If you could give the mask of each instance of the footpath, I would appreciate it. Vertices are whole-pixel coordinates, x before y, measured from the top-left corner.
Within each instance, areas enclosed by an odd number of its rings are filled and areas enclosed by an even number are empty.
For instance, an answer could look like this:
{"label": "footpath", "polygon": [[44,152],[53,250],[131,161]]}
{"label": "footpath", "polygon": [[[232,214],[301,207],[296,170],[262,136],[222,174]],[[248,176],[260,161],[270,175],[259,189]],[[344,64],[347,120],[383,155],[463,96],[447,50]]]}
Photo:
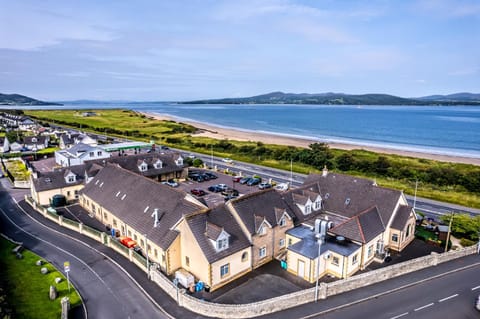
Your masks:
{"label": "footpath", "polygon": [[[437,277],[462,268],[471,266],[480,263],[480,255],[477,254],[457,259],[428,268],[359,289],[354,290],[322,300],[315,303],[304,304],[300,306],[282,311],[262,316],[261,318],[300,318],[321,312],[328,312],[385,294]],[[32,217],[38,221],[51,228],[78,240],[97,250],[121,266],[138,285],[141,286],[150,299],[165,310],[172,318],[208,318],[197,314],[178,306],[175,301],[153,282],[148,279],[146,273],[118,253],[94,240],[80,234],[76,232],[62,227],[46,219],[32,208],[29,204],[24,201],[20,201],[19,206]],[[236,317],[232,312],[232,318]]]}

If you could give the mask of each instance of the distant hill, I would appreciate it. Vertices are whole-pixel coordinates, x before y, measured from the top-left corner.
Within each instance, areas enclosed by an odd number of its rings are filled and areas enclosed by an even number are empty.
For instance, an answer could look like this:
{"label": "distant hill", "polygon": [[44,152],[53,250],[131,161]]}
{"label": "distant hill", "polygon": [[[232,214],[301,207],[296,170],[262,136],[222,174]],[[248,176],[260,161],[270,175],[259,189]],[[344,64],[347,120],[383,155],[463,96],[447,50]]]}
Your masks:
{"label": "distant hill", "polygon": [[[369,94],[355,95],[339,93],[324,93],[314,94],[302,93],[298,94],[294,93],[273,92],[271,93],[250,97],[234,98],[228,98],[179,102],[183,104],[316,104],[339,105],[460,105],[464,104],[473,105],[480,105],[480,100],[446,100],[422,98],[404,98],[386,94]],[[462,94],[469,94],[467,93],[459,93]]]}
{"label": "distant hill", "polygon": [[458,93],[447,95],[434,95],[417,98],[417,99],[422,100],[433,101],[431,100],[438,101],[445,101],[466,102],[480,102],[480,94],[477,94],[464,92],[462,93]]}
{"label": "distant hill", "polygon": [[0,105],[20,105],[25,106],[32,105],[30,106],[51,105],[62,105],[62,104],[50,102],[46,102],[38,100],[25,96],[17,94],[1,94],[0,92]]}

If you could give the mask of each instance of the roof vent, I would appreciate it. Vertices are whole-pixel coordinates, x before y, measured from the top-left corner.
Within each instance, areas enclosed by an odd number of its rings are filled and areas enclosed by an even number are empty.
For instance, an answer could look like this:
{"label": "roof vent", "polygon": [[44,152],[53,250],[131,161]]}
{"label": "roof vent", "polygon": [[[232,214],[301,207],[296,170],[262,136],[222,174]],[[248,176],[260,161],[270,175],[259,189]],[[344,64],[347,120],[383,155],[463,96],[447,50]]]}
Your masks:
{"label": "roof vent", "polygon": [[328,199],[330,197],[330,193],[326,193],[325,195],[325,199]]}
{"label": "roof vent", "polygon": [[342,244],[342,245],[346,243],[345,238],[346,237],[340,236],[336,236],[336,240],[338,244]]}
{"label": "roof vent", "polygon": [[345,203],[346,206],[349,205],[350,201],[350,198],[346,198]]}

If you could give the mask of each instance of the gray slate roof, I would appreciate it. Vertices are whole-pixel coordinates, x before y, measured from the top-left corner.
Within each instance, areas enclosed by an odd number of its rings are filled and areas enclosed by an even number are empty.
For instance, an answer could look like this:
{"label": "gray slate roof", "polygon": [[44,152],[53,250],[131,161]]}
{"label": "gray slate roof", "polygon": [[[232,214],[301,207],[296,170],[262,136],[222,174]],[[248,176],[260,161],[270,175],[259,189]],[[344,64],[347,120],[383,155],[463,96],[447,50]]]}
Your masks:
{"label": "gray slate roof", "polygon": [[[319,256],[318,251],[318,243],[313,230],[305,226],[299,226],[287,231],[287,234],[302,239],[302,240],[292,245],[288,246],[288,250],[290,250],[308,258],[313,259],[317,258]],[[360,248],[361,246],[351,242],[347,241],[342,244],[336,242],[335,238],[327,235],[320,247],[320,255],[324,254],[325,252],[330,251],[337,253],[343,256],[348,256]]]}
{"label": "gray slate roof", "polygon": [[[114,156],[114,155],[107,159],[101,160],[97,160],[87,161],[90,162],[102,163],[105,161],[110,163],[114,163],[119,165],[123,168],[141,175],[149,177],[150,176],[157,176],[162,174],[166,174],[183,170],[183,166],[177,166],[174,160],[174,156],[170,153],[163,154],[153,153],[146,153],[142,154],[123,156]],[[141,172],[138,167],[144,160],[147,165],[147,171]],[[158,158],[162,163],[162,168],[156,168],[152,165],[157,161]]]}
{"label": "gray slate roof", "polygon": [[[93,179],[87,184],[82,193],[86,195],[140,233],[147,234],[148,239],[159,245],[163,249],[167,249],[179,233],[170,229],[184,216],[207,209],[191,196],[183,192],[161,184],[112,164],[108,164],[105,168],[99,171]],[[155,229],[152,214],[157,207],[159,214],[159,224]]]}
{"label": "gray slate roof", "polygon": [[[65,167],[55,170],[51,172],[38,172],[37,178],[33,180],[33,185],[36,191],[39,192],[67,187],[84,183],[85,175],[85,165],[75,165],[77,166]],[[76,181],[71,183],[67,183],[65,179],[66,174],[68,174],[69,170],[76,175]]]}
{"label": "gray slate roof", "polygon": [[[401,191],[376,186],[374,182],[370,180],[341,174],[332,173],[328,173],[327,176],[316,174],[309,175],[305,181],[304,186],[287,192],[286,197],[288,200],[288,194],[298,193],[305,189],[313,191],[321,194],[323,201],[323,211],[341,215],[350,218],[372,207],[376,206],[380,215],[383,224],[387,225],[393,214],[397,203],[402,195]],[[297,208],[296,215],[300,220],[311,217],[305,217]],[[292,200],[290,194],[290,202],[294,202]]]}
{"label": "gray slate roof", "polygon": [[[250,246],[250,244],[235,219],[226,207],[222,204],[205,213],[191,215],[186,219],[189,226],[194,235],[196,240],[209,263],[212,263],[234,253]],[[222,228],[230,235],[228,248],[219,252],[216,251],[209,239],[207,233],[209,224],[213,224],[216,226],[217,230]],[[213,236],[216,234],[208,234]]]}
{"label": "gray slate roof", "polygon": [[334,234],[345,237],[355,241],[363,243],[367,243],[380,234],[386,229],[381,219],[376,207],[373,207],[363,212],[336,226],[328,231]]}
{"label": "gray slate roof", "polygon": [[400,206],[393,221],[391,225],[392,228],[399,230],[403,230],[407,222],[409,217],[413,210],[413,206]]}
{"label": "gray slate roof", "polygon": [[256,226],[256,218],[260,217],[265,218],[272,227],[276,227],[277,223],[278,209],[285,210],[289,216],[294,217],[293,213],[283,199],[281,194],[273,189],[269,189],[267,190],[253,193],[243,196],[231,201],[231,205],[235,209],[250,233],[253,234],[257,231]]}

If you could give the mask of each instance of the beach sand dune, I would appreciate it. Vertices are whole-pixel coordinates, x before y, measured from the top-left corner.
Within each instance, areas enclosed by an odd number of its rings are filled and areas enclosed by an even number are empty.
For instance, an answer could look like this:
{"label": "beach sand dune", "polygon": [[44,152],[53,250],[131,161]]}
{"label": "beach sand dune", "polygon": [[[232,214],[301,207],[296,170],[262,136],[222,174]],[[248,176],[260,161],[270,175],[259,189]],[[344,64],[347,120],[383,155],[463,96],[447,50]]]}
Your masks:
{"label": "beach sand dune", "polygon": [[[219,127],[202,123],[182,120],[168,115],[143,112],[141,113],[158,120],[168,120],[186,123],[191,125],[199,129],[198,133],[191,136],[207,137],[217,139],[225,139],[241,141],[261,142],[267,144],[272,144],[303,147],[309,147],[310,144],[323,141],[276,135],[259,132],[253,132],[245,131],[229,128]],[[349,144],[335,143],[328,143],[331,148],[335,149],[350,150],[359,149],[379,153],[390,154],[435,160],[439,161],[480,165],[480,159],[474,158],[424,153],[405,150],[401,150],[369,146],[362,146]]]}

